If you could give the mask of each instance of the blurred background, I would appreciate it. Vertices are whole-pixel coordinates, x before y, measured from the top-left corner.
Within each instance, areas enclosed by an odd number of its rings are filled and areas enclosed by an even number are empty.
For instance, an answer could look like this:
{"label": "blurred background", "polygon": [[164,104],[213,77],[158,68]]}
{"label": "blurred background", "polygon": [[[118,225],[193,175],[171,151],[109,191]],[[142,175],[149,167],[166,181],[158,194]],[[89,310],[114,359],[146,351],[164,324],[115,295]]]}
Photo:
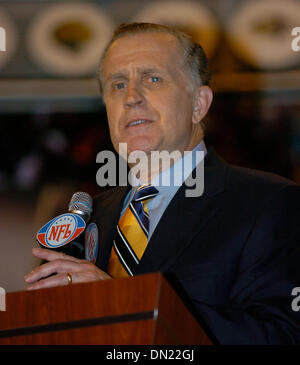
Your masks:
{"label": "blurred background", "polygon": [[207,140],[225,160],[234,164],[273,172],[300,183],[300,51],[292,50],[292,29],[300,26],[300,0],[166,0],[30,1],[10,0],[0,2],[0,26],[6,30],[6,52],[0,52],[0,262],[0,285],[8,292],[25,289],[23,277],[38,264],[31,254],[37,229],[54,216],[66,211],[69,200],[75,191],[83,190],[93,195],[102,191],[96,183],[96,156],[98,152],[112,148],[109,138],[105,109],[98,92],[97,68],[100,55],[115,26],[122,22],[145,21],[175,25],[186,31],[202,44],[209,58],[213,74],[212,87],[215,93],[214,103],[207,119]]}

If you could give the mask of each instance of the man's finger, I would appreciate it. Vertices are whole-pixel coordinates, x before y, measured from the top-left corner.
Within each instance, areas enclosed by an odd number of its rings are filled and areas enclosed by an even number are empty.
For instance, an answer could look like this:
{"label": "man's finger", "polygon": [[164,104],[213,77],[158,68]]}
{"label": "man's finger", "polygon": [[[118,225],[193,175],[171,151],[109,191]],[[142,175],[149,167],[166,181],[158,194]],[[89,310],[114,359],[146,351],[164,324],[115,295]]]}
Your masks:
{"label": "man's finger", "polygon": [[67,255],[61,252],[57,252],[49,249],[39,248],[36,247],[32,249],[32,254],[36,257],[49,261],[51,261],[59,259],[69,260],[70,261],[79,263],[81,260],[72,256]]}
{"label": "man's finger", "polygon": [[31,284],[26,287],[26,290],[34,290],[43,288],[47,288],[51,287],[67,285],[69,284],[68,278],[66,273],[61,273],[36,282]]}
{"label": "man's finger", "polygon": [[24,279],[27,283],[32,283],[53,274],[56,274],[70,272],[78,272],[81,270],[82,264],[80,263],[67,260],[63,259],[56,259],[58,260],[51,261],[44,264],[35,268],[33,271],[25,276]]}

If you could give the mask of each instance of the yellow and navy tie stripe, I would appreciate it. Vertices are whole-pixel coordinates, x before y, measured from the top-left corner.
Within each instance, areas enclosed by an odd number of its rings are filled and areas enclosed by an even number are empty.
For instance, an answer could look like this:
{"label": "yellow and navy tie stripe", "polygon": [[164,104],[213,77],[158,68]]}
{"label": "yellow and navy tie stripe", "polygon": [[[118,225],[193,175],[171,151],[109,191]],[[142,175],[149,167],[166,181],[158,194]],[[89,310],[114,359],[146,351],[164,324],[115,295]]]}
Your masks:
{"label": "yellow and navy tie stripe", "polygon": [[113,277],[123,277],[132,276],[143,255],[148,243],[149,231],[149,214],[147,206],[147,202],[158,194],[158,190],[154,187],[150,185],[142,185],[137,190],[131,202],[123,215],[118,222],[116,234],[114,238],[112,252],[109,260],[107,272]]}

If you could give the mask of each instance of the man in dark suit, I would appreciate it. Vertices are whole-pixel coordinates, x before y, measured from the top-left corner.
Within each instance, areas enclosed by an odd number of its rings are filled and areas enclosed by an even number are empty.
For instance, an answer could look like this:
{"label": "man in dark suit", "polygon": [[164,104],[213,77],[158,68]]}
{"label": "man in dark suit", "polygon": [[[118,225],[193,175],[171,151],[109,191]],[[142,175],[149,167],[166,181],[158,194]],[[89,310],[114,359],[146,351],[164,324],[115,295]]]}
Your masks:
{"label": "man in dark suit", "polygon": [[[116,150],[120,153],[119,143],[127,143],[128,153],[143,151],[150,159],[151,151],[191,151],[191,155],[201,150],[204,154],[204,191],[201,196],[187,197],[187,176],[182,177],[182,186],[160,187],[156,180],[167,172],[161,168],[140,170],[139,182],[143,186],[151,183],[151,197],[143,214],[144,230],[147,234],[147,244],[140,254],[126,252],[121,242],[130,243],[123,231],[125,217],[130,206],[138,217],[138,209],[132,206],[142,198],[136,198],[140,188],[117,187],[95,198],[92,222],[97,224],[99,233],[99,251],[96,264],[47,250],[34,249],[33,254],[50,262],[37,268],[25,278],[31,289],[68,284],[67,274],[71,273],[73,282],[110,279],[114,277],[139,274],[157,271],[164,272],[182,295],[199,321],[205,325],[220,344],[283,344],[300,343],[300,314],[292,304],[294,298],[291,293],[295,287],[300,286],[300,252],[299,248],[300,232],[300,188],[292,182],[274,175],[231,166],[220,159],[212,149],[207,150],[203,141],[203,120],[212,102],[212,92],[208,85],[208,74],[205,56],[201,48],[180,32],[162,26],[142,24],[132,24],[119,27],[103,56],[100,69],[100,82],[102,95],[106,105],[111,138]],[[183,157],[170,166],[173,173],[178,174],[178,162],[187,160]],[[196,172],[195,165],[190,165],[188,173]]]}

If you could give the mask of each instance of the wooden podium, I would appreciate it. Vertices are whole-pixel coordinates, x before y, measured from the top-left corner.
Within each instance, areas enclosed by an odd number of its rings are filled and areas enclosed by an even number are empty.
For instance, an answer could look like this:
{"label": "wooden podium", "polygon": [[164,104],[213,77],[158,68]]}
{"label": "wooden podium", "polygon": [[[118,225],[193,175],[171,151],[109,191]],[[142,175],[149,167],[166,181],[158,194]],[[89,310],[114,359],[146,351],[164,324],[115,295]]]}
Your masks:
{"label": "wooden podium", "polygon": [[156,273],[127,278],[86,283],[39,290],[10,293],[6,294],[6,312],[0,312],[0,344],[25,345],[146,345],[208,345],[212,343],[162,274]]}

